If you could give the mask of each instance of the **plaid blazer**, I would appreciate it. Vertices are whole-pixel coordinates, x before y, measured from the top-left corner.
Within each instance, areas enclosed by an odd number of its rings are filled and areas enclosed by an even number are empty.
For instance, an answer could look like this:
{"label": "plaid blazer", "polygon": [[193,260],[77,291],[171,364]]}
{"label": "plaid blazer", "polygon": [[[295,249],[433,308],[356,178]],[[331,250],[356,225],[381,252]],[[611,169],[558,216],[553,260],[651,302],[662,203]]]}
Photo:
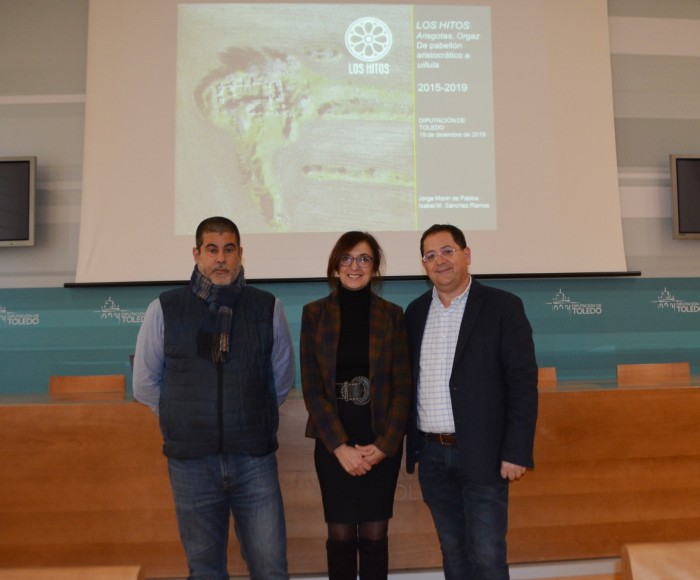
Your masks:
{"label": "plaid blazer", "polygon": [[[372,293],[370,305],[369,369],[372,427],[376,437],[374,444],[388,456],[393,456],[401,448],[411,402],[412,376],[408,353],[408,345],[403,312],[402,308]],[[320,438],[329,453],[349,440],[338,416],[336,396],[336,360],[340,329],[340,308],[338,291],[334,291],[328,296],[305,305],[302,314],[300,349],[302,391],[309,416],[306,427],[306,437]]]}

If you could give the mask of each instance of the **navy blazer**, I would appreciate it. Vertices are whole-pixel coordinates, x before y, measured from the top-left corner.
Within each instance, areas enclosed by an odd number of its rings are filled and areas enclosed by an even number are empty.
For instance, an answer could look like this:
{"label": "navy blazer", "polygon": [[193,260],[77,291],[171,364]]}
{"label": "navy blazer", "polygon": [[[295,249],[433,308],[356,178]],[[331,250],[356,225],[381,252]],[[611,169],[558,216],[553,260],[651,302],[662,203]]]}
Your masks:
{"label": "navy blazer", "polygon": [[[525,467],[534,467],[533,451],[537,409],[537,368],[532,330],[520,299],[512,293],[482,285],[473,278],[458,338],[449,386],[460,460],[468,478],[476,483],[492,483],[500,480],[501,460]],[[432,296],[432,289],[410,303],[405,313],[415,387],[418,382],[421,344]],[[407,436],[406,468],[410,474],[419,460],[423,440],[418,433],[416,411],[417,389],[415,388]]]}

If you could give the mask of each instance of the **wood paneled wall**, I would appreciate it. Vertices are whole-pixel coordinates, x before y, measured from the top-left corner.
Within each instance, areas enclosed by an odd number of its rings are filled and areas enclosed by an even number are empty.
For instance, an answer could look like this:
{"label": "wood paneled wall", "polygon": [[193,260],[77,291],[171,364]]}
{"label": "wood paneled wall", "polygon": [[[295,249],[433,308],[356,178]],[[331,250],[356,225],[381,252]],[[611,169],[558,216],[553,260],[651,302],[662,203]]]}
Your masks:
{"label": "wood paneled wall", "polygon": [[[536,446],[536,469],[511,487],[509,558],[512,562],[535,562],[619,556],[625,543],[700,540],[700,388],[663,389],[541,393]],[[141,565],[147,577],[185,577],[186,565],[180,544],[157,420],[145,407],[132,402],[81,403],[0,405],[0,463],[5,467],[0,483],[0,567],[102,565]],[[282,406],[279,461],[286,511],[291,573],[322,573],[325,569],[325,527],[312,457],[313,441],[302,437],[306,414],[301,400],[290,400]],[[390,525],[390,564],[393,569],[440,568],[442,562],[430,515],[422,502],[417,476],[401,473],[396,496],[395,516]],[[245,571],[232,534],[229,571],[236,576]]]}
{"label": "wood paneled wall", "polygon": [[536,470],[511,487],[509,554],[511,561],[546,561],[620,556],[622,545],[630,543],[700,539],[700,388],[665,388],[661,389],[540,393],[540,416],[537,429],[535,453]]}

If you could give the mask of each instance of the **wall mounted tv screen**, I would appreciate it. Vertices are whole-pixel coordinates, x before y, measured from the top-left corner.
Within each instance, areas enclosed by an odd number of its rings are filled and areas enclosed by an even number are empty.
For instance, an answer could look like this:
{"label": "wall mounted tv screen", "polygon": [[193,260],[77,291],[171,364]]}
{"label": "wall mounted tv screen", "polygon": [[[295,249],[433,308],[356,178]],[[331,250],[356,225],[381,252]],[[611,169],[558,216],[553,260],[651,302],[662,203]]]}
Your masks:
{"label": "wall mounted tv screen", "polygon": [[36,157],[0,157],[0,246],[34,246],[35,217],[35,193]]}
{"label": "wall mounted tv screen", "polygon": [[683,155],[679,154],[670,155],[671,175],[671,186],[673,202],[673,237],[677,239],[700,239],[700,154]]}

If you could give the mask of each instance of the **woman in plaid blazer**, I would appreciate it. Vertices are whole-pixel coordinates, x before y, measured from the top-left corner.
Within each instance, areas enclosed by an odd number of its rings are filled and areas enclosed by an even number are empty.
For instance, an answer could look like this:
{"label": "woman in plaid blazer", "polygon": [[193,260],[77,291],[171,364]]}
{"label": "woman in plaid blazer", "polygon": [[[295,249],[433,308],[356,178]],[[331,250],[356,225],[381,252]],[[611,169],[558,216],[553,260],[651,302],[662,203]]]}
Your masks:
{"label": "woman in plaid blazer", "polygon": [[382,251],[374,237],[367,233],[352,231],[341,235],[329,257],[327,275],[332,291],[328,296],[305,305],[303,309],[300,347],[302,388],[309,416],[305,436],[316,439],[314,457],[321,490],[324,514],[328,527],[327,551],[329,580],[356,579],[358,566],[361,580],[386,579],[388,572],[388,521],[393,514],[394,493],[402,456],[402,445],[411,399],[411,374],[403,312],[400,307],[381,298],[371,290],[371,283],[378,277],[382,261]]}

